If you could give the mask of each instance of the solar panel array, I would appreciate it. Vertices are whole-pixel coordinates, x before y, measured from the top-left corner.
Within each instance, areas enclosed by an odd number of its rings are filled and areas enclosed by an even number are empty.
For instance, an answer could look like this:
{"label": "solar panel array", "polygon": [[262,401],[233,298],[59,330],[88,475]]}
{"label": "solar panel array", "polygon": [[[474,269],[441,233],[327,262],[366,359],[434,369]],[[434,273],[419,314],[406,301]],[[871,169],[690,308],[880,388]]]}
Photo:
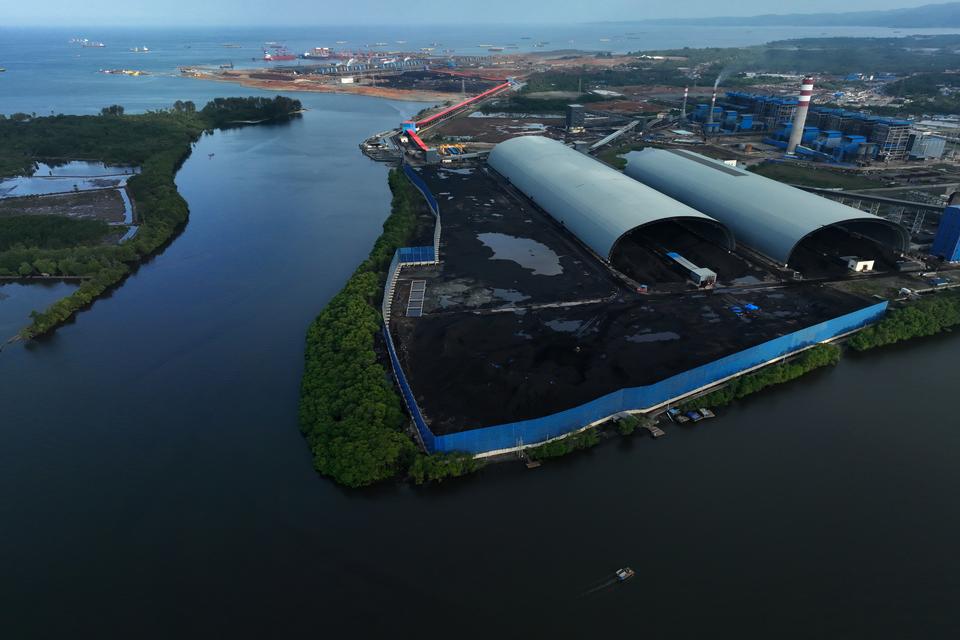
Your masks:
{"label": "solar panel array", "polygon": [[398,249],[399,261],[402,263],[427,263],[434,262],[435,256],[434,247],[430,246],[423,246],[419,247],[403,247]]}
{"label": "solar panel array", "polygon": [[426,285],[426,281],[422,280],[416,280],[411,282],[411,288],[408,300],[406,317],[418,317],[422,316]]}

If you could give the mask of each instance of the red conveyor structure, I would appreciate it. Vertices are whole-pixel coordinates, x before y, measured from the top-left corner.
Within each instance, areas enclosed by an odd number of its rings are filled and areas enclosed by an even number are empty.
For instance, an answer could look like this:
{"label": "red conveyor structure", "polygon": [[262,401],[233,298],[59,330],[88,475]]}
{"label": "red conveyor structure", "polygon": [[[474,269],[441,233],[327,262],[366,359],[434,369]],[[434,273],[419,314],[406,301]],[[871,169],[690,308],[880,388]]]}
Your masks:
{"label": "red conveyor structure", "polygon": [[[492,95],[509,87],[511,83],[507,82],[496,86],[486,91],[464,101],[460,103],[447,108],[433,115],[415,122],[418,129],[454,113],[462,109],[467,106]],[[422,145],[417,137],[413,136],[415,141]]]}

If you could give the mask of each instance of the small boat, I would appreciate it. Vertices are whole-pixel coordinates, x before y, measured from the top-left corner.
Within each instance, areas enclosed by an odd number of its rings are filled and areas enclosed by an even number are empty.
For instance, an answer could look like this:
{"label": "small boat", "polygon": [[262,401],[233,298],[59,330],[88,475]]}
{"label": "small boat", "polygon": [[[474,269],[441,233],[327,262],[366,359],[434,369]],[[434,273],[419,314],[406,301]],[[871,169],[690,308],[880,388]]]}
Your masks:
{"label": "small boat", "polygon": [[0,73],[5,72],[6,70],[5,68],[1,67],[0,68]]}
{"label": "small boat", "polygon": [[618,581],[623,582],[627,581],[635,576],[635,572],[631,567],[626,567],[617,570],[615,574]]}

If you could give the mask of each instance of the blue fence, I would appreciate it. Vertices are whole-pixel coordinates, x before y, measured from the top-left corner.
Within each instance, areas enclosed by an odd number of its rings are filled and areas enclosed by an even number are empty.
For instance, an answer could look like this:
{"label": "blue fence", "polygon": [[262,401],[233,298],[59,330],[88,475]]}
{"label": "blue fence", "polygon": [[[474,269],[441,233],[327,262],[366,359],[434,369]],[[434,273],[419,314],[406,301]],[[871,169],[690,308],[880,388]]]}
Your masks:
{"label": "blue fence", "polygon": [[406,164],[403,164],[402,167],[404,172],[408,178],[423,195],[435,216],[440,215],[438,202],[426,184],[416,171]]}
{"label": "blue fence", "polygon": [[[860,328],[878,319],[886,311],[887,302],[882,302],[775,339],[674,376],[650,385],[619,390],[577,407],[544,417],[438,436],[431,432],[417,409],[414,418],[428,451],[452,452],[463,451],[476,454],[514,448],[520,443],[532,444],[561,436],[622,411],[652,408],[750,369],[843,334]],[[391,358],[405,397],[414,398],[391,345]]]}
{"label": "blue fence", "polygon": [[436,437],[429,428],[424,419],[398,359],[392,337],[388,329],[384,327],[384,335],[390,357],[393,370],[405,403],[417,429],[424,447],[429,452],[437,451],[436,442]]}

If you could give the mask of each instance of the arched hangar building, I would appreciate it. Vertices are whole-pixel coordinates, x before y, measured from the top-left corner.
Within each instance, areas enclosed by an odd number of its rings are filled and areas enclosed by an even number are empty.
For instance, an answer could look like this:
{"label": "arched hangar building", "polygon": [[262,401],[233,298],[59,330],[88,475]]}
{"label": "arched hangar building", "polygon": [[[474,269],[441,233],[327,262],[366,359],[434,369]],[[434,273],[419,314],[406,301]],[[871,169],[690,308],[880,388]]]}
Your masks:
{"label": "arched hangar building", "polygon": [[686,150],[647,149],[629,154],[625,172],[628,176],[721,222],[735,234],[738,241],[780,264],[798,269],[802,272],[823,268],[816,261],[850,252],[874,252],[873,258],[884,252],[899,253],[905,250],[909,241],[907,231],[899,225],[876,216]]}
{"label": "arched hangar building", "polygon": [[632,239],[638,236],[653,237],[672,237],[679,233],[687,233],[731,251],[734,246],[734,236],[726,226],[713,218],[630,178],[600,162],[568,147],[559,141],[539,136],[525,136],[511,139],[498,144],[489,155],[489,165],[605,261],[616,264],[629,253]]}

